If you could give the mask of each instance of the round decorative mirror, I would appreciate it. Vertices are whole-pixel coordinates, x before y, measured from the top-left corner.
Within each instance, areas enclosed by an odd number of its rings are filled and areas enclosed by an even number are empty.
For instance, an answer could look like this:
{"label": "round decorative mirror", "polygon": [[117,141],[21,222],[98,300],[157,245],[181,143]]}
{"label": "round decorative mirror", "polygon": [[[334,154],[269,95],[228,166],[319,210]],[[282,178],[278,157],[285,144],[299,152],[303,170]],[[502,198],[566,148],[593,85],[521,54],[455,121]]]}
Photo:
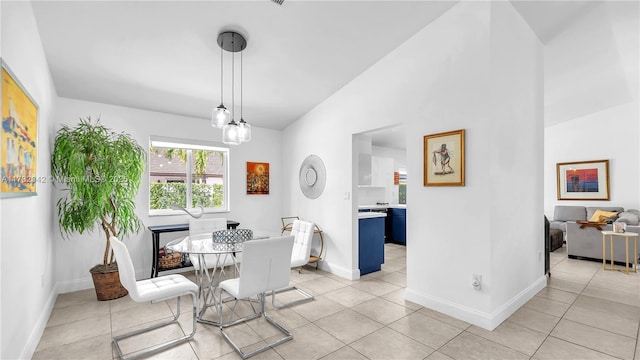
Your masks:
{"label": "round decorative mirror", "polygon": [[300,189],[307,198],[314,199],[320,196],[324,190],[326,178],[326,172],[323,161],[316,155],[309,155],[303,162],[300,168],[299,177]]}

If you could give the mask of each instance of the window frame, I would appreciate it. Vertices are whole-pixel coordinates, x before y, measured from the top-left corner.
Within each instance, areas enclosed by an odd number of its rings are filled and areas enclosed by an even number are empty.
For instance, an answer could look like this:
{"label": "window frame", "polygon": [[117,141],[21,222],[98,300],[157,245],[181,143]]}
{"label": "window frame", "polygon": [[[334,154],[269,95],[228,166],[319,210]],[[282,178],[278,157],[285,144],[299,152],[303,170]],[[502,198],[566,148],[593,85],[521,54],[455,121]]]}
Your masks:
{"label": "window frame", "polygon": [[[193,139],[185,139],[156,136],[149,136],[149,154],[152,147],[170,147],[189,150],[199,150],[217,151],[223,153],[223,207],[209,207],[203,208],[205,213],[226,213],[230,212],[230,189],[231,185],[230,176],[230,148],[215,142],[210,142]],[[185,215],[184,211],[171,209],[151,209],[151,171],[149,163],[147,178],[148,183],[147,198],[147,207],[149,216],[162,216]],[[189,151],[187,155],[185,174],[185,181],[187,188],[187,203],[191,203],[192,199],[192,177],[193,171],[191,167],[193,153]],[[199,207],[195,208],[186,208],[190,211],[199,212]]]}

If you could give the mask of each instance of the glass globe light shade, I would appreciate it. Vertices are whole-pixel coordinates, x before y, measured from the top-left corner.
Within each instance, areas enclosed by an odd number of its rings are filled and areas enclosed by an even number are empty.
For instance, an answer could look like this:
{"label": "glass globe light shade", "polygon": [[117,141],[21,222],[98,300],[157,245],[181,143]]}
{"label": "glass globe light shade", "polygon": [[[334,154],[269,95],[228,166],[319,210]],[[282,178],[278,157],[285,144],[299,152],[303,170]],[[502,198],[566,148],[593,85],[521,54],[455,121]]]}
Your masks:
{"label": "glass globe light shade", "polygon": [[246,123],[244,119],[241,118],[241,119],[238,125],[238,137],[241,143],[242,142],[247,142],[251,141],[251,126],[247,123]]}
{"label": "glass globe light shade", "polygon": [[238,127],[237,123],[233,120],[226,125],[224,125],[223,130],[223,143],[225,144],[234,145],[238,145],[242,142],[239,140],[238,133]]}
{"label": "glass globe light shade", "polygon": [[230,113],[223,104],[220,104],[217,108],[213,109],[211,122],[211,126],[218,128],[223,128],[230,118]]}

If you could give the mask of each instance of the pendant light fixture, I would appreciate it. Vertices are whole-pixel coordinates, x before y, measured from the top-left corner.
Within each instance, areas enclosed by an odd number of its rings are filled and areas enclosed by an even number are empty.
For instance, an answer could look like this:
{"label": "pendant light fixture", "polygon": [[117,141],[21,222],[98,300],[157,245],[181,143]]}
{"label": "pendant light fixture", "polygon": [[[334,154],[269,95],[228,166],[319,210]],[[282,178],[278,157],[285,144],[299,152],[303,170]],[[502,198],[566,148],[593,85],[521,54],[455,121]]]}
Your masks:
{"label": "pendant light fixture", "polygon": [[[229,117],[222,121],[223,139],[223,143],[233,145],[237,145],[251,140],[251,127],[243,118],[242,110],[243,92],[243,73],[242,52],[246,47],[247,43],[244,37],[238,33],[234,32],[223,32],[218,37],[217,42],[221,49],[221,63],[224,62],[222,49],[232,53],[231,80],[232,85],[231,102],[231,112],[227,111]],[[235,120],[235,53],[240,51],[240,119],[238,123]],[[214,109],[214,113],[219,114],[215,112],[221,107],[225,107],[222,103],[217,109]],[[216,128],[219,123],[216,116]]]}

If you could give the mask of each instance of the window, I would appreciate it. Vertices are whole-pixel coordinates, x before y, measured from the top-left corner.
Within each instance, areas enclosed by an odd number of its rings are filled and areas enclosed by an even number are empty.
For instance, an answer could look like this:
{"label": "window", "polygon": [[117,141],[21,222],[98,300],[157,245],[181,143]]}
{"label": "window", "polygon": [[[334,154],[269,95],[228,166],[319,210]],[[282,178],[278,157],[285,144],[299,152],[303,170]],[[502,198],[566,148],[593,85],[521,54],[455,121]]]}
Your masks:
{"label": "window", "polygon": [[201,206],[208,212],[220,212],[229,211],[228,190],[228,169],[229,159],[228,148],[216,147],[202,143],[183,140],[170,140],[152,137],[150,141],[149,150],[149,215],[166,215],[178,212],[171,209],[171,205],[176,205],[186,208],[193,208]]}
{"label": "window", "polygon": [[406,187],[407,175],[406,170],[400,168],[399,173],[399,193],[398,191],[399,197],[399,204],[406,204]]}

